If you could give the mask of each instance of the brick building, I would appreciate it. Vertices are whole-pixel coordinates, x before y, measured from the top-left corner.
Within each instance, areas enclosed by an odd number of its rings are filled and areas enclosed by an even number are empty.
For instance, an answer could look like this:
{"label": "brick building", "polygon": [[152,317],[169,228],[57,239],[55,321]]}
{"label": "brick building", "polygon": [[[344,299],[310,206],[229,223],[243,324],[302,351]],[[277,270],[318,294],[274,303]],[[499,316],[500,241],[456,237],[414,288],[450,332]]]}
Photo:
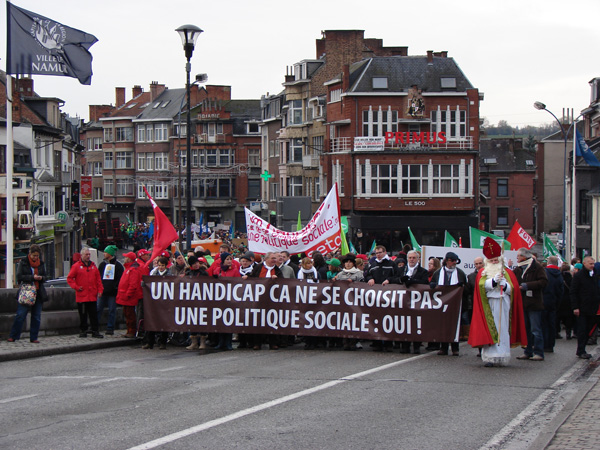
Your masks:
{"label": "brick building", "polygon": [[324,193],[336,181],[340,191],[342,215],[349,215],[353,241],[365,252],[374,240],[398,251],[403,243],[410,242],[407,229],[411,228],[420,244],[441,245],[445,229],[457,237],[465,237],[469,226],[478,226],[478,199],[479,103],[483,97],[464,75],[455,61],[444,52],[430,52],[422,56],[409,56],[405,53],[397,56],[370,57],[345,66],[337,76],[327,81],[327,134],[322,162],[325,182],[323,188]]}

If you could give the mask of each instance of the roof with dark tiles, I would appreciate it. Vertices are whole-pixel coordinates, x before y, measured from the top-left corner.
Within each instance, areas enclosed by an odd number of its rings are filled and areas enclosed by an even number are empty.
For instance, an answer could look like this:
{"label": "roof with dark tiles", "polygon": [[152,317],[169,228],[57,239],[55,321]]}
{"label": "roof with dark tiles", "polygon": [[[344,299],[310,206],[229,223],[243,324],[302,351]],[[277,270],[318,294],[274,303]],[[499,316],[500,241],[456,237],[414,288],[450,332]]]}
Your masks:
{"label": "roof with dark tiles", "polygon": [[[535,171],[535,165],[536,155],[534,151],[523,149],[521,140],[509,139],[481,139],[479,152],[480,160],[480,167],[485,169],[486,173],[495,172]],[[485,162],[495,159],[495,163]],[[527,161],[531,162],[529,165]]]}
{"label": "roof with dark tiles", "polygon": [[[468,88],[472,90],[473,86],[453,59],[448,57],[433,56],[431,65],[427,56],[391,56],[389,57],[374,57],[354,63],[350,68],[350,81],[351,87],[348,92],[361,92],[382,91],[382,89],[373,89],[372,82],[372,77],[388,77],[388,92],[405,92],[415,84],[424,92],[465,92]],[[441,87],[441,78],[456,78],[456,88],[449,89]]]}

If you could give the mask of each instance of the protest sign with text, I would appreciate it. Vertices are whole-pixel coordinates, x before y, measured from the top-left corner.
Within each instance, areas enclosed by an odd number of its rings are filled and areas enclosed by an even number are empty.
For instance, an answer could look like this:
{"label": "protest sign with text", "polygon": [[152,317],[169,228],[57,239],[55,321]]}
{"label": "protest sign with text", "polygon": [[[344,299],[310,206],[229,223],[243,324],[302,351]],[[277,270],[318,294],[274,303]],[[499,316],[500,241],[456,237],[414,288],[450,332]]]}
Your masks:
{"label": "protest sign with text", "polygon": [[310,257],[315,250],[324,254],[340,248],[342,243],[340,233],[341,228],[340,221],[339,201],[337,187],[335,183],[328,195],[305,227],[297,232],[286,232],[273,227],[268,221],[264,220],[245,207],[248,244],[249,250],[258,253],[264,254],[271,251],[280,251],[285,250],[292,254],[306,253]]}
{"label": "protest sign with text", "polygon": [[462,297],[462,287],[446,286],[431,289],[426,285],[417,285],[406,288],[402,285],[370,286],[365,283],[338,282],[313,284],[291,279],[254,279],[224,278],[216,279],[208,277],[192,278],[144,276],[144,312],[146,329],[156,331],[225,332],[358,338],[364,339],[449,342],[455,340]]}

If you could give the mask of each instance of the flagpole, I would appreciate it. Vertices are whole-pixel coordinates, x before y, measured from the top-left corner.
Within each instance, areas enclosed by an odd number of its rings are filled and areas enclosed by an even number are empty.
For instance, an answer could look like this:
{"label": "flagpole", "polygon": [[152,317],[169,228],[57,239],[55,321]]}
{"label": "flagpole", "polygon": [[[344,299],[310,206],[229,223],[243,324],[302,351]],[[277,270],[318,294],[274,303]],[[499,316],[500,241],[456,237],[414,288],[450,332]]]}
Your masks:
{"label": "flagpole", "polygon": [[570,232],[571,241],[570,245],[571,249],[571,259],[577,256],[576,239],[576,171],[576,123],[574,120],[573,125],[573,137],[572,176],[570,213],[571,215],[571,234]]}
{"label": "flagpole", "polygon": [[5,288],[9,289],[13,288],[13,283],[14,245],[14,231],[13,226],[14,220],[13,179],[14,149],[13,134],[12,95],[12,77],[7,72],[6,79],[6,94],[7,100],[6,109],[7,113],[6,128],[6,137],[7,141],[6,146],[6,236],[6,260],[5,283]]}

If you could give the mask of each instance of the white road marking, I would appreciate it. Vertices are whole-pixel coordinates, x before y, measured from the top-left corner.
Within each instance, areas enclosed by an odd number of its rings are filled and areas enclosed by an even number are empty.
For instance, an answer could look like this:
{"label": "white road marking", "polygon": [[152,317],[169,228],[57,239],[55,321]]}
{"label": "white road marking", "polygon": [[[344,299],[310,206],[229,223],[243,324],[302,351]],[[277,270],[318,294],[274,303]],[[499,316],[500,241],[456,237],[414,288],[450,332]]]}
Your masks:
{"label": "white road marking", "polygon": [[177,366],[175,367],[171,367],[163,369],[159,369],[155,371],[157,372],[165,372],[177,370],[184,369],[187,367],[185,366]]}
{"label": "white road marking", "polygon": [[146,450],[158,447],[174,441],[229,422],[260,411],[318,392],[355,379],[369,375],[401,365],[425,357],[431,356],[433,352],[408,358],[344,377],[292,394],[246,409],[239,411],[221,418],[206,422],[198,425],[128,449],[129,450]]}
{"label": "white road marking", "polygon": [[24,399],[35,397],[39,394],[31,394],[33,395],[28,395],[0,400],[0,404],[2,404],[17,401]]}
{"label": "white road marking", "polygon": [[123,379],[123,377],[116,377],[112,378],[109,378],[101,379],[94,381],[82,384],[82,386],[90,386],[102,384],[107,383],[109,382]]}

